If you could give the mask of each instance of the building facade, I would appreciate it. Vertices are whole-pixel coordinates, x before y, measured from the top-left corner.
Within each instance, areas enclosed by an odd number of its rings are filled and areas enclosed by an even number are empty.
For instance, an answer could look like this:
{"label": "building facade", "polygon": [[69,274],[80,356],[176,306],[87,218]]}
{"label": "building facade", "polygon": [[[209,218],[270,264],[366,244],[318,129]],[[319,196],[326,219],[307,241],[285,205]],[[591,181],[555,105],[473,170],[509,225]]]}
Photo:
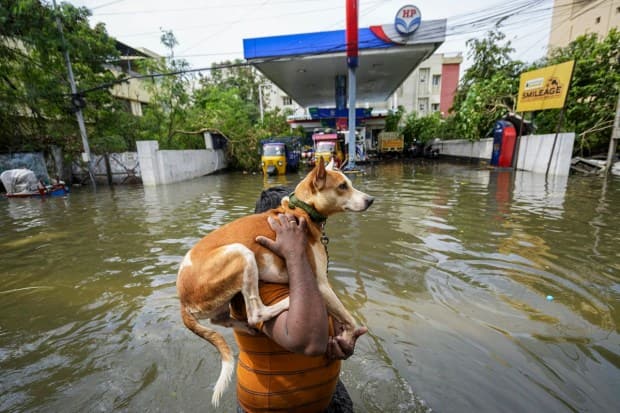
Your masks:
{"label": "building facade", "polygon": [[460,66],[463,60],[461,53],[452,54],[434,54],[428,59],[421,63],[399,87],[387,102],[376,103],[371,107],[395,110],[399,105],[405,108],[406,113],[416,112],[421,116],[426,116],[435,113],[440,113],[443,117],[447,115],[453,103],[455,93],[458,86]]}
{"label": "building facade", "polygon": [[[451,54],[434,54],[417,67],[387,100],[378,102],[358,102],[357,107],[371,108],[382,113],[388,110],[393,110],[402,105],[407,113],[416,112],[422,117],[434,113],[439,113],[446,117],[452,105],[459,80],[460,66],[463,60],[461,53],[453,53]],[[271,109],[278,108],[288,110],[296,117],[302,117],[307,114],[307,108],[303,108],[294,101],[284,92],[275,85],[266,80],[262,90],[264,109]]]}
{"label": "building facade", "polygon": [[620,28],[620,0],[555,0],[554,4],[551,27],[548,46],[548,50],[551,51],[556,48],[564,47],[581,35],[595,33],[604,38],[612,28]]}
{"label": "building facade", "polygon": [[[125,103],[126,110],[136,116],[142,116],[144,107],[150,102],[151,94],[149,90],[146,86],[146,81],[138,78],[133,78],[124,82],[113,85],[110,89],[111,95]],[[164,57],[144,48],[135,48],[116,40],[116,47],[120,54],[120,58],[118,62],[108,65],[108,69],[117,76],[122,74],[126,76],[136,76],[144,74],[137,71],[136,62],[143,59],[164,59]]]}

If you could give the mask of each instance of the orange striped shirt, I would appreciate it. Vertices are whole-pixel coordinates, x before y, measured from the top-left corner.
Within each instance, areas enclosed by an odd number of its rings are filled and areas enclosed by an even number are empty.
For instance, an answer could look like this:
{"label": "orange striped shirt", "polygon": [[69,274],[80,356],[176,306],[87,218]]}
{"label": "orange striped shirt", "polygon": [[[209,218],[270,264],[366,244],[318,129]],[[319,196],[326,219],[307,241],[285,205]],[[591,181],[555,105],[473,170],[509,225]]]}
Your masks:
{"label": "orange striped shirt", "polygon": [[[234,334],[240,351],[237,368],[237,397],[242,408],[248,413],[261,412],[282,412],[291,411],[304,413],[323,412],[329,404],[338,382],[341,360],[330,360],[323,356],[309,357],[302,354],[293,353],[283,348],[262,333],[253,336],[243,332],[234,331]],[[260,282],[259,287],[261,298],[266,305],[272,305],[289,296],[288,285],[265,283]],[[246,319],[245,308],[242,297],[238,295],[233,301],[231,315],[238,319]],[[330,335],[333,335],[333,325],[330,317]]]}

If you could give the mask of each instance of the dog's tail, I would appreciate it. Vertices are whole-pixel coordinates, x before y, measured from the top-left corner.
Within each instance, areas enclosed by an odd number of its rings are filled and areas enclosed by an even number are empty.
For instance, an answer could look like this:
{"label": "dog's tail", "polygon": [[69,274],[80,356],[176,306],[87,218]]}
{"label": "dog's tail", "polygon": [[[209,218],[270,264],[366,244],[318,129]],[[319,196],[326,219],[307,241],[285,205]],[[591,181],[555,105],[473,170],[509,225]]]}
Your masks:
{"label": "dog's tail", "polygon": [[200,324],[196,318],[188,311],[186,307],[182,305],[181,310],[182,319],[186,327],[200,337],[204,339],[216,347],[220,353],[222,360],[221,371],[214,388],[214,392],[212,398],[212,405],[217,408],[222,395],[230,382],[234,371],[234,359],[232,351],[221,334]]}

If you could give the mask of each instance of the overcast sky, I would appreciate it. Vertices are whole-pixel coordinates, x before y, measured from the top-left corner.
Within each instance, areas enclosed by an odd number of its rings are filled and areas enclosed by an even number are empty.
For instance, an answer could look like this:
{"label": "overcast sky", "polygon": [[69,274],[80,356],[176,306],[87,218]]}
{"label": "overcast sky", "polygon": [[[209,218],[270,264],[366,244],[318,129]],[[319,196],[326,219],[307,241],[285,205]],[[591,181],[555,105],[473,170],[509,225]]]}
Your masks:
{"label": "overcast sky", "polygon": [[[85,0],[68,0],[74,5],[87,7],[92,11],[91,24],[105,23],[109,34],[117,39],[134,47],[144,47],[163,55],[169,54],[160,41],[161,29],[173,31],[179,43],[175,50],[175,56],[185,58],[193,68],[209,67],[211,63],[226,60],[243,59],[243,38],[337,30],[345,29],[345,0]],[[397,10],[403,5],[414,4],[420,9],[423,20],[448,18],[448,28],[445,42],[437,52],[442,53],[462,52],[465,58],[467,54],[466,42],[469,38],[482,36],[500,20],[502,29],[516,50],[512,58],[530,62],[546,54],[553,0],[514,0],[510,2],[499,0],[359,0],[359,27],[392,23]]]}

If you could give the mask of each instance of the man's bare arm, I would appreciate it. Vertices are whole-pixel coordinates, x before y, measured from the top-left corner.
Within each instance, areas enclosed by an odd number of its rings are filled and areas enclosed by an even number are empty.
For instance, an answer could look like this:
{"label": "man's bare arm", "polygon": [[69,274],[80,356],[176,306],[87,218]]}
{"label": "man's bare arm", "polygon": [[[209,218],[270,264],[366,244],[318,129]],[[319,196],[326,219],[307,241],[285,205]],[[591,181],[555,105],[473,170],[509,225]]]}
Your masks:
{"label": "man's bare arm", "polygon": [[284,348],[292,352],[313,356],[325,354],[329,338],[328,333],[328,321],[326,307],[318,288],[315,276],[309,263],[306,252],[307,238],[305,219],[301,218],[298,223],[293,215],[279,215],[277,220],[270,219],[269,223],[276,234],[276,241],[260,236],[256,239],[260,244],[269,249],[285,260],[289,277],[289,295],[290,301],[289,310],[282,313],[277,317],[264,323],[263,332]]}

